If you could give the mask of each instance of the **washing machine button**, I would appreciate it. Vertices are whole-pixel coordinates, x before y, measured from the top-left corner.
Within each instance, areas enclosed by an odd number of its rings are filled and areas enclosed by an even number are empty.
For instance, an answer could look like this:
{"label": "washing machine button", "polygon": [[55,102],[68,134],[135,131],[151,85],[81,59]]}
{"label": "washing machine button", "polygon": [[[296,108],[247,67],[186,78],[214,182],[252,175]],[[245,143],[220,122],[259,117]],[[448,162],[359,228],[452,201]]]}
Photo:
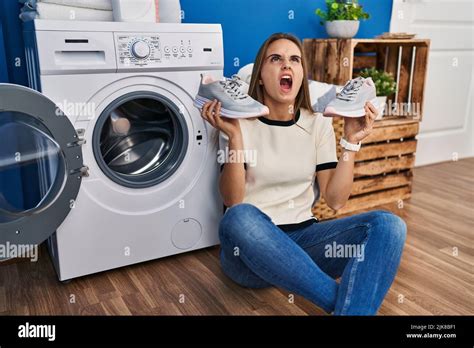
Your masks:
{"label": "washing machine button", "polygon": [[143,59],[149,56],[150,54],[150,46],[144,41],[140,40],[136,42],[135,42],[132,47],[132,52],[133,56],[139,59]]}

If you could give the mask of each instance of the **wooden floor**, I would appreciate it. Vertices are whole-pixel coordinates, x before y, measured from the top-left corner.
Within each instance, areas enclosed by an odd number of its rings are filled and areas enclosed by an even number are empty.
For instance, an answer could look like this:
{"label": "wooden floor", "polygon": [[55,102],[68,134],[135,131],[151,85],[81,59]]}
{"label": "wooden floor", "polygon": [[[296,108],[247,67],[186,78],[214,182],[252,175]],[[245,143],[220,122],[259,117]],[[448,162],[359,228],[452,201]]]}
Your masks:
{"label": "wooden floor", "polygon": [[[58,282],[47,252],[42,247],[39,261],[35,263],[24,262],[0,265],[0,314],[22,314],[39,315],[43,314],[130,315],[196,314],[213,315],[324,315],[323,311],[301,297],[295,296],[293,304],[288,299],[288,293],[274,288],[255,290],[241,288],[222,274],[217,256],[219,247],[215,247],[81,278],[64,284]],[[473,284],[474,252],[474,158],[417,168],[415,174],[412,198],[400,209],[394,204],[381,206],[401,216],[408,224],[408,237],[398,274],[379,312],[382,315],[443,315],[474,314]]]}

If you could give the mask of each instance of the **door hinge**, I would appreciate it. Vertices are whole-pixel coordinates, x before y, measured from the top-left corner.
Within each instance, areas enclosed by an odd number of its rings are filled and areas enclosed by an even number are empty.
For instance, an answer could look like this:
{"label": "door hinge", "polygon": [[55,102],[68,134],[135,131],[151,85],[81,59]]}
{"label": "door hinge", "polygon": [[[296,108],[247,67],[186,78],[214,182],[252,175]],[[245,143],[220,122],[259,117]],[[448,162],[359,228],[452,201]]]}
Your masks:
{"label": "door hinge", "polygon": [[83,166],[77,169],[71,170],[70,173],[72,175],[79,175],[79,177],[89,177],[89,167],[87,166]]}
{"label": "door hinge", "polygon": [[85,129],[81,128],[78,129],[76,129],[76,134],[78,134],[73,137],[77,138],[77,140],[73,142],[67,144],[68,147],[81,146],[85,144],[86,144],[86,140],[84,138],[85,133]]}

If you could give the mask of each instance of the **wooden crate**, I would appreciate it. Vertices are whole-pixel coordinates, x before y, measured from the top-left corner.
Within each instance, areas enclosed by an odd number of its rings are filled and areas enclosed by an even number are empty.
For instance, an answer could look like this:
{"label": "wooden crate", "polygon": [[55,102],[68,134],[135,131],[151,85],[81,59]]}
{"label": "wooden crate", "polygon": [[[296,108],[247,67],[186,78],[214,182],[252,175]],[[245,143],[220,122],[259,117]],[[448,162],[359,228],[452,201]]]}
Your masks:
{"label": "wooden crate", "polygon": [[[309,78],[319,81],[339,85],[343,85],[350,79],[358,75],[361,69],[373,67],[393,73],[398,85],[397,94],[388,99],[386,114],[382,120],[377,120],[371,135],[364,140],[361,150],[356,154],[354,172],[354,182],[350,198],[346,205],[338,211],[331,210],[322,198],[313,208],[313,213],[322,220],[331,218],[388,203],[408,199],[411,194],[411,188],[418,132],[423,113],[423,96],[430,40],[392,40],[350,39],[346,40],[336,39],[305,39],[304,44],[304,52],[309,66]],[[344,118],[334,118],[333,122],[337,144],[343,135]],[[343,152],[339,144],[337,150],[338,158]]]}
{"label": "wooden crate", "polygon": [[415,39],[405,40],[361,39],[304,39],[304,46],[305,55],[308,63],[310,78],[318,81],[342,85],[350,79],[357,76],[362,69],[373,67],[384,70],[392,74],[397,82],[397,93],[388,98],[388,107],[386,111],[392,117],[412,117],[421,120],[423,113],[423,98],[430,40]]}

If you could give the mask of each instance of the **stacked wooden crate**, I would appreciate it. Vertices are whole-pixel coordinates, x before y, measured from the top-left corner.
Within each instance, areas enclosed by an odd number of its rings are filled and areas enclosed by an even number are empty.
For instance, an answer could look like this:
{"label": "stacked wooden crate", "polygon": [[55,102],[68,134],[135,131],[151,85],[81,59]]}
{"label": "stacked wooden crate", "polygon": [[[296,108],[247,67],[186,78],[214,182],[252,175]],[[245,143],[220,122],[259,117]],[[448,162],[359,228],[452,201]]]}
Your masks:
{"label": "stacked wooden crate", "polygon": [[[365,39],[305,39],[304,49],[309,69],[309,78],[319,81],[339,85],[343,85],[352,78],[356,77],[363,68],[374,67],[393,74],[397,83],[397,92],[388,98],[384,118],[376,121],[372,134],[364,140],[362,148],[356,155],[353,188],[348,203],[341,209],[335,212],[321,199],[313,208],[313,213],[322,220],[327,219],[392,202],[401,202],[410,197],[413,171],[419,126],[423,113],[423,96],[430,40],[411,39],[407,40]],[[333,122],[337,143],[343,135],[343,118],[334,118]],[[338,158],[342,151],[338,144]]]}

